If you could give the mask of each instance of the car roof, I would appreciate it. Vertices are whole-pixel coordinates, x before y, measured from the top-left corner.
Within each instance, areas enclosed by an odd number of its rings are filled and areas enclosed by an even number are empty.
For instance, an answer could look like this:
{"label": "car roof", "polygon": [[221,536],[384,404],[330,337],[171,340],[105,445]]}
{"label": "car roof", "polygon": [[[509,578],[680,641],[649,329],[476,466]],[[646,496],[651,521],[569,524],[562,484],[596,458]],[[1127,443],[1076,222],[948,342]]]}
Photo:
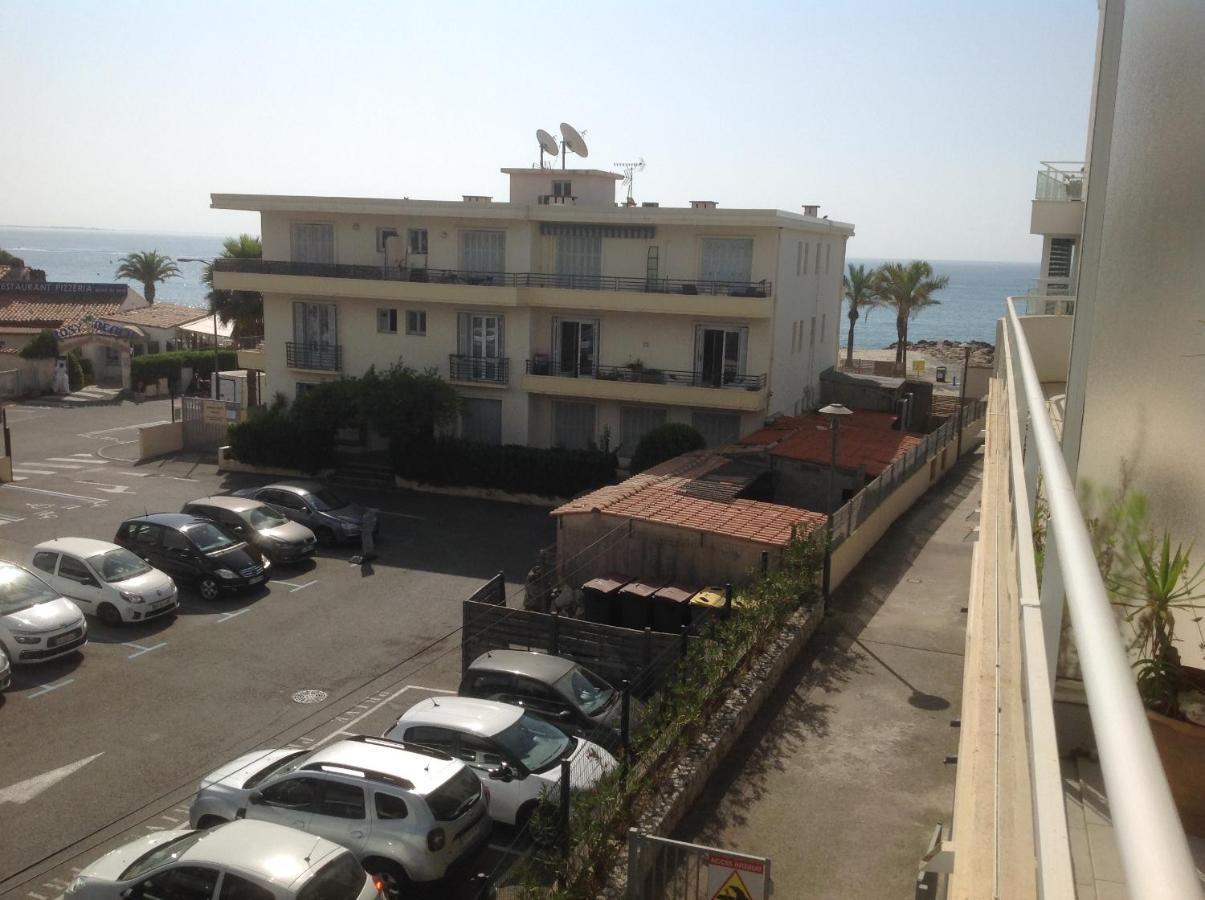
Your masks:
{"label": "car roof", "polygon": [[34,552],[49,551],[53,552],[68,553],[85,558],[123,548],[110,542],[88,538],[72,537],[65,537],[41,542],[33,548]]}
{"label": "car roof", "polygon": [[470,669],[505,672],[526,675],[548,683],[555,682],[576,665],[573,661],[552,655],[529,651],[502,649],[488,651],[479,657],[470,665]]}
{"label": "car roof", "polygon": [[526,712],[523,708],[509,704],[467,697],[450,696],[421,700],[400,716],[399,722],[428,724],[435,726],[442,726],[486,736],[495,735],[514,724]]}
{"label": "car roof", "polygon": [[311,481],[290,481],[286,482],[274,482],[259,489],[283,489],[291,491],[295,493],[317,493],[323,490],[325,486],[319,482]]}
{"label": "car roof", "polygon": [[185,506],[203,505],[228,510],[234,512],[244,512],[250,509],[264,506],[263,502],[253,498],[225,495],[213,495],[188,501]]}
{"label": "car roof", "polygon": [[157,513],[129,519],[125,522],[146,522],[174,528],[181,528],[189,525],[201,523],[209,524],[205,520],[191,514],[181,513]]}
{"label": "car roof", "polygon": [[213,828],[180,856],[182,862],[213,865],[254,875],[267,882],[288,886],[312,868],[345,849],[336,843],[290,827],[262,821],[239,819]]}
{"label": "car roof", "polygon": [[319,766],[335,766],[376,773],[409,782],[417,793],[425,795],[436,789],[463,768],[463,763],[444,754],[407,749],[398,742],[377,738],[362,737],[330,743],[307,756],[303,765],[304,769]]}

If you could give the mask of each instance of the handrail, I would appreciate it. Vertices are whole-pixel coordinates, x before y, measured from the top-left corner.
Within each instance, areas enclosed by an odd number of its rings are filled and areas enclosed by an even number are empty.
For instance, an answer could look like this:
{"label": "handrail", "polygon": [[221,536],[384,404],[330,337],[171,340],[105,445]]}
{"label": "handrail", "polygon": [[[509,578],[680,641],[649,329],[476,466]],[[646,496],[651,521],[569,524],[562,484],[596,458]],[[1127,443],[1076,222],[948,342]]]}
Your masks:
{"label": "handrail", "polygon": [[1014,300],[1007,299],[1009,334],[1016,345],[1020,376],[1038,470],[1042,475],[1049,514],[1047,535],[1062,578],[1099,755],[1118,846],[1130,896],[1138,900],[1202,897],[1196,868],[1167,783],[1069,473],[1045,408],[1045,400]]}

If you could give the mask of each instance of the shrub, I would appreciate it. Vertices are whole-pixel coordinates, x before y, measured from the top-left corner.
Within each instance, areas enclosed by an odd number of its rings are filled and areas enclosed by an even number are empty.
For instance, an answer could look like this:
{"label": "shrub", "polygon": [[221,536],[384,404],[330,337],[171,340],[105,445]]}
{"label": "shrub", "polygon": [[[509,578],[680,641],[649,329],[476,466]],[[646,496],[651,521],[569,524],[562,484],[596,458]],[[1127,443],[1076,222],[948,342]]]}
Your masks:
{"label": "shrub", "polygon": [[392,448],[395,471],[400,477],[432,485],[467,486],[499,489],[514,493],[527,493],[550,497],[568,497],[614,482],[617,462],[614,455],[595,450],[540,449],[517,445],[494,446],[450,438],[395,441]]}
{"label": "shrub", "polygon": [[635,474],[687,452],[702,449],[707,445],[700,433],[689,425],[678,423],[670,423],[651,430],[642,437],[634,451],[630,464],[630,473]]}
{"label": "shrub", "polygon": [[58,356],[58,341],[53,332],[47,330],[41,332],[20,350],[19,355],[25,359],[48,358],[54,358]]}
{"label": "shrub", "polygon": [[324,423],[309,423],[279,407],[253,412],[246,421],[228,426],[228,436],[233,456],[240,461],[252,465],[292,468],[312,473],[334,465],[335,431]]}
{"label": "shrub", "polygon": [[95,371],[95,367],[92,360],[84,356],[77,350],[71,351],[78,361],[81,367],[83,377],[82,382],[83,387],[96,384]]}
{"label": "shrub", "polygon": [[[207,374],[213,371],[214,354],[212,350],[187,350],[144,355],[131,358],[131,379],[134,384],[154,384],[162,377],[167,377],[172,387],[179,388],[181,367],[189,367],[199,374]],[[220,370],[238,369],[237,352],[232,350],[220,350],[218,354],[218,363]]]}
{"label": "shrub", "polygon": [[75,351],[67,354],[66,360],[69,383],[69,387],[72,392],[77,391],[83,386],[84,380],[84,375],[79,356]]}

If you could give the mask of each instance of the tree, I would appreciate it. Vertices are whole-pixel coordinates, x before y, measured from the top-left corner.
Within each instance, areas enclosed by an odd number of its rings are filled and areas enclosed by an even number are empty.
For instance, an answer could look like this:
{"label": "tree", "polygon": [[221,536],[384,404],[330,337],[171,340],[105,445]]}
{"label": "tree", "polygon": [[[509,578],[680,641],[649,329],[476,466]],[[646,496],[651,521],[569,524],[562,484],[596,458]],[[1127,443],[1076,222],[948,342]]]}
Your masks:
{"label": "tree", "polygon": [[629,466],[631,474],[636,474],[684,453],[705,448],[706,444],[705,440],[699,432],[689,425],[681,423],[669,423],[653,429],[645,434],[638,443],[631,458]]}
{"label": "tree", "polygon": [[931,264],[920,260],[907,263],[887,263],[880,267],[874,280],[874,291],[883,303],[894,308],[896,313],[897,338],[895,364],[897,375],[902,377],[905,373],[909,321],[917,316],[922,309],[940,303],[932,295],[948,285],[948,276],[935,276]]}
{"label": "tree", "polygon": [[[263,335],[263,300],[260,292],[215,289],[213,281],[213,263],[207,265],[202,279],[210,289],[207,296],[211,310],[224,324],[234,321],[232,333],[235,338],[259,337]],[[237,238],[227,238],[224,242],[220,259],[262,259],[262,243],[260,238],[241,233]]]}
{"label": "tree", "polygon": [[871,309],[881,306],[881,301],[875,290],[875,280],[878,273],[873,269],[868,270],[865,265],[854,266],[851,262],[848,266],[848,274],[843,276],[844,299],[849,303],[848,313],[849,323],[847,345],[846,366],[851,367],[853,362],[854,330],[856,323],[864,311],[868,314]]}
{"label": "tree", "polygon": [[164,282],[170,277],[180,277],[180,272],[175,262],[169,257],[153,250],[128,254],[119,260],[119,265],[116,271],[116,277],[141,282],[144,288],[144,298],[153,305],[157,283]]}

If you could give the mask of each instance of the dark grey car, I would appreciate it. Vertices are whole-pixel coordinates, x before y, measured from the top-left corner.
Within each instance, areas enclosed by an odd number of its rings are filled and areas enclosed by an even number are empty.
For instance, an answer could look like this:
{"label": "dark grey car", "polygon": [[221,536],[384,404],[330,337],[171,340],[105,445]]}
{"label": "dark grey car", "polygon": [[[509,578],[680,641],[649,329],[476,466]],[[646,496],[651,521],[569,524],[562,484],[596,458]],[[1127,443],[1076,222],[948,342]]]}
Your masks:
{"label": "dark grey car", "polygon": [[311,556],[316,548],[316,536],[309,528],[286,517],[273,507],[252,498],[229,496],[210,496],[191,501],[184,505],[182,512],[208,519],[222,526],[236,536],[253,545],[274,562],[297,562]]}
{"label": "dark grey car", "polygon": [[[322,544],[328,546],[343,542],[359,541],[366,509],[345,499],[321,483],[297,481],[275,483],[257,488],[246,489],[235,492],[235,496],[253,498],[271,506],[288,518],[311,529]],[[374,526],[374,536],[380,527]]]}

